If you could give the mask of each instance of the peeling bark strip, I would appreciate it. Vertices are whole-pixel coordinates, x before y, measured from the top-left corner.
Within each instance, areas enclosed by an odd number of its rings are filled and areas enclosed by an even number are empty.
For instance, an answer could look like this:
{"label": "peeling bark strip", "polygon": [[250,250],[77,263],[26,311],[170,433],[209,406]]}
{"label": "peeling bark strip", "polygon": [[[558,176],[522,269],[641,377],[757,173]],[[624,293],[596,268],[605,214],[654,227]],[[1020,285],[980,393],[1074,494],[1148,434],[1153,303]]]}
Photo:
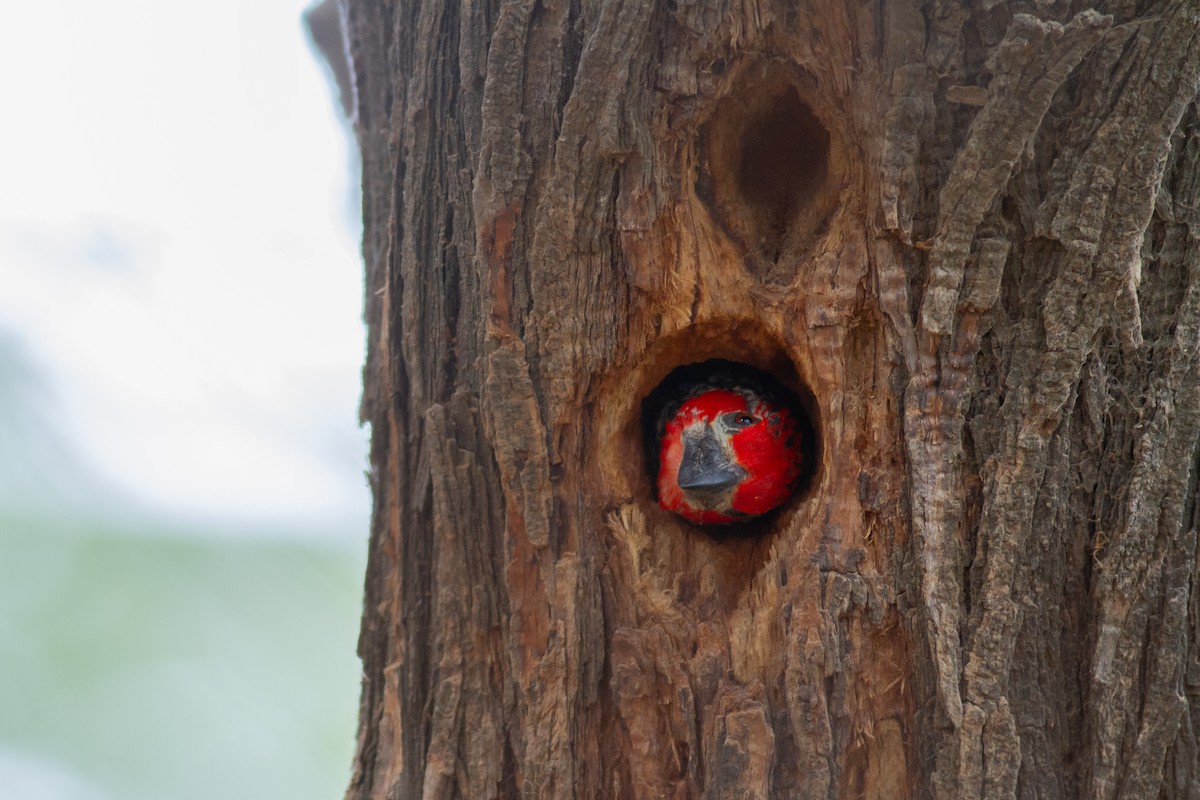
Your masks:
{"label": "peeling bark strip", "polygon": [[988,89],[989,99],[975,117],[938,198],[938,230],[928,259],[929,278],[921,300],[920,327],[932,335],[949,333],[972,242],[986,212],[1010,178],[1015,163],[1041,125],[1044,116],[1060,86],[1109,27],[1110,19],[1090,10],[1077,15],[1066,27],[1017,13],[1004,39],[990,56],[986,67],[994,76]]}
{"label": "peeling bark strip", "polygon": [[[1193,0],[1097,3],[904,1],[502,0],[474,3],[344,0],[363,173],[369,346],[362,414],[372,425],[373,520],[360,651],[364,669],[359,747],[348,798],[1077,798],[1196,798],[1200,780],[1200,120],[1200,6]],[[811,392],[821,458],[809,492],[754,538],[714,537],[657,508],[642,456],[641,399],[677,366],[712,358],[743,361]]]}

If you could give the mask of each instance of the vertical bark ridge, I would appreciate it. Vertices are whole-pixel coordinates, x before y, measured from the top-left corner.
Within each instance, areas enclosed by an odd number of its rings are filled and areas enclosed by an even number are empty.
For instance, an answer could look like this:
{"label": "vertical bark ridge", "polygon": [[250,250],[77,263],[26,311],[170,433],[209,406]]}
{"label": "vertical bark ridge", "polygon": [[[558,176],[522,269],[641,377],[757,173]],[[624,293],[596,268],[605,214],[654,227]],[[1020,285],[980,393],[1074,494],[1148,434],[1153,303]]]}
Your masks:
{"label": "vertical bark ridge", "polygon": [[935,335],[949,334],[958,304],[971,244],[987,210],[1010,178],[1014,165],[1033,137],[1059,88],[1107,29],[1111,21],[1091,10],[1080,13],[1066,26],[1042,22],[1028,15],[1016,14],[1006,36],[988,62],[994,76],[988,87],[988,100],[972,121],[968,135],[940,192],[938,230],[929,253],[929,278],[921,299],[920,320],[921,329]]}
{"label": "vertical bark ridge", "polygon": [[[939,791],[963,797],[979,797],[985,781],[983,729],[996,705],[996,688],[973,693],[972,664],[966,664],[967,710],[959,688],[963,667],[959,651],[962,551],[957,542],[963,509],[960,496],[961,441],[967,372],[979,349],[978,315],[988,310],[1007,254],[1007,247],[982,247],[972,275],[972,295],[964,305],[960,300],[970,246],[1000,187],[1007,182],[1016,159],[1036,132],[1055,92],[1108,26],[1108,20],[1086,11],[1065,28],[1018,14],[989,64],[994,73],[988,102],[977,115],[940,195],[938,232],[929,255],[929,279],[920,302],[918,344],[921,352],[905,396],[906,434],[912,490],[914,532],[918,535],[923,595],[935,659],[939,703],[951,728],[961,729],[955,747],[943,751],[937,779]],[[940,335],[951,332],[954,317],[964,312],[963,323],[942,356],[937,355]],[[983,583],[1011,590],[1012,575],[1003,573],[990,575]],[[1020,548],[1020,538],[1011,536],[998,542],[1004,548]],[[1012,565],[1012,553],[989,561],[989,565]],[[1012,642],[1012,629],[997,632],[994,641]],[[992,733],[992,738],[1012,729],[1011,718]],[[1005,673],[1006,655],[989,657]],[[1012,621],[1012,609],[1005,605],[999,618]],[[956,767],[947,761],[954,749],[959,751]],[[1015,739],[1003,747],[1010,752],[1015,747]]]}

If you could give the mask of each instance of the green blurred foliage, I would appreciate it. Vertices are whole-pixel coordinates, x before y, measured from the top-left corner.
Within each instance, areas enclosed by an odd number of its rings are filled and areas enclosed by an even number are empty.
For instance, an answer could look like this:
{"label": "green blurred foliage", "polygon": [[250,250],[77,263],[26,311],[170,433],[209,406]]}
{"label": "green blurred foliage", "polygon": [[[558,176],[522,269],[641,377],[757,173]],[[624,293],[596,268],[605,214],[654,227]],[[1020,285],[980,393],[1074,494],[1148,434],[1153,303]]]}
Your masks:
{"label": "green blurred foliage", "polygon": [[193,534],[180,530],[128,529],[90,522],[0,517],[0,757],[0,799],[7,800],[4,771],[16,759],[61,771],[87,790],[72,796],[118,800],[227,800],[273,798],[327,800],[341,796],[347,783],[353,748],[359,671],[355,650],[363,568],[363,548],[280,537]]}

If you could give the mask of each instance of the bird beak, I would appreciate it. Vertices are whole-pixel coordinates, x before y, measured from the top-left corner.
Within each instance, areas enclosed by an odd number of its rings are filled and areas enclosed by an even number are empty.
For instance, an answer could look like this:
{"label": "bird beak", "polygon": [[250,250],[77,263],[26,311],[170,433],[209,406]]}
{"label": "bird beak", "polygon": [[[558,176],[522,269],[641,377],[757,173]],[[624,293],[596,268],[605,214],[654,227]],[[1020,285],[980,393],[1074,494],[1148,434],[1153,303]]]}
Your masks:
{"label": "bird beak", "polygon": [[677,476],[679,488],[685,491],[704,494],[720,494],[739,484],[746,476],[745,470],[730,460],[710,425],[702,425],[685,430],[683,436],[683,452]]}

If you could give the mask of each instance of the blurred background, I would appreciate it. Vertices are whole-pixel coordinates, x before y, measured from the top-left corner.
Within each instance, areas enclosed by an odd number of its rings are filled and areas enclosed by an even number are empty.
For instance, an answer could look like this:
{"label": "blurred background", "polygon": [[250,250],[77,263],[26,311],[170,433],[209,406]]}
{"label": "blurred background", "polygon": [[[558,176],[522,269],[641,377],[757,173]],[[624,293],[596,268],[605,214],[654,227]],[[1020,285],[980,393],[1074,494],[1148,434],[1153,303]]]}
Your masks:
{"label": "blurred background", "polygon": [[160,800],[341,797],[348,781],[355,731],[359,669],[355,650],[370,506],[364,475],[367,432],[356,423],[364,340],[355,154],[325,68],[305,38],[301,0],[210,0],[192,5],[145,0],[13,4],[0,30],[0,800]]}

